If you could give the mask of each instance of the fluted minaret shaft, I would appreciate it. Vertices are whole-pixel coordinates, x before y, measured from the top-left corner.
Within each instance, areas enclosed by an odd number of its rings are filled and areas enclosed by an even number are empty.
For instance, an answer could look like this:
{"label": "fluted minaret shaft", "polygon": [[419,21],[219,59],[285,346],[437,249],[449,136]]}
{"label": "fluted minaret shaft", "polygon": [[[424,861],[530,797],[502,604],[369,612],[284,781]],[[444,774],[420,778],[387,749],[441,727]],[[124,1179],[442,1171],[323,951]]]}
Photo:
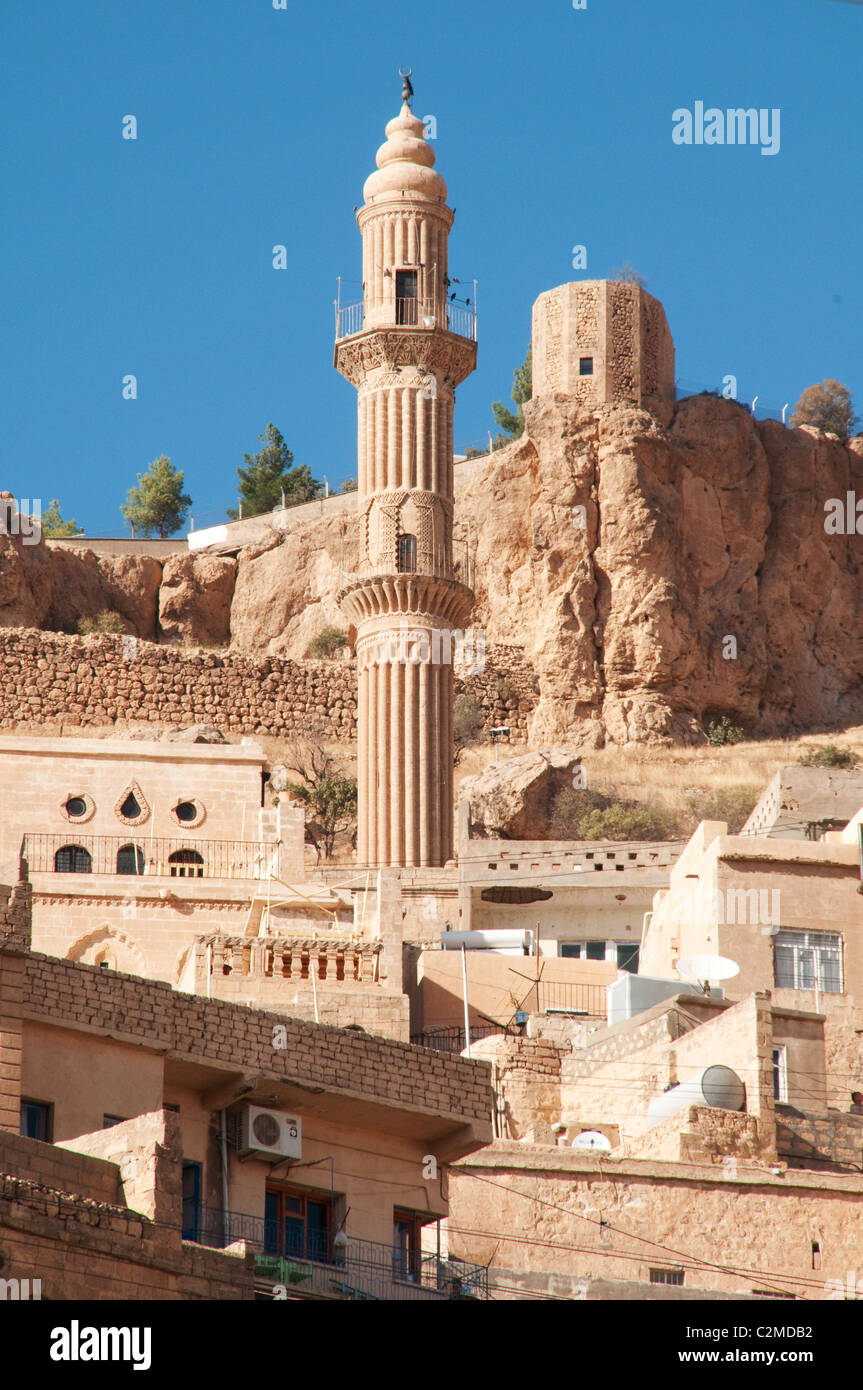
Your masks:
{"label": "fluted minaret shaft", "polygon": [[387,139],[377,155],[378,171],[367,180],[357,220],[363,236],[363,298],[361,327],[356,316],[337,328],[335,364],[358,390],[358,569],[339,595],[343,610],[355,626],[358,679],[358,862],[374,866],[443,865],[453,854],[453,633],[465,625],[473,601],[465,571],[453,561],[453,420],[455,387],[473,370],[476,358],[474,314],[463,311],[456,326],[448,299],[448,235],[454,217],[423,126],[406,105],[387,127]]}

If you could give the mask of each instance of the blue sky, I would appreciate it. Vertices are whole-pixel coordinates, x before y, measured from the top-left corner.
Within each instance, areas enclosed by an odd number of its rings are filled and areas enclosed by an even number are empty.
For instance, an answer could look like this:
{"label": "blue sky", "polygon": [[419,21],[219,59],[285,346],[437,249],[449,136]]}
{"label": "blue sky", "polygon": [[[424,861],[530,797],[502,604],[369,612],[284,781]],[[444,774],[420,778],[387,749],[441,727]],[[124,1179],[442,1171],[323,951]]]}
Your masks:
{"label": "blue sky", "polygon": [[[413,65],[416,113],[437,117],[436,153],[457,214],[450,247],[450,274],[479,281],[479,365],[457,394],[456,448],[486,441],[492,399],[505,399],[529,341],[531,302],[544,290],[572,279],[607,276],[625,260],[637,268],[667,310],[681,382],[718,387],[726,373],[737,376],[739,397],[778,409],[825,375],[845,381],[863,410],[863,283],[860,276],[863,130],[859,112],[863,5],[835,0],[593,0],[577,12],[569,1],[398,4],[253,0],[85,0],[78,4],[6,0],[0,23],[5,70],[0,102],[3,143],[2,485],[19,497],[54,498],[93,535],[124,534],[119,507],[137,474],[162,452],[183,470],[198,527],[221,519],[235,500],[237,466],[272,419],[300,461],[334,486],[355,472],[355,392],[331,367],[335,277],[360,280],[360,241],[352,211],[399,98],[397,67]],[[673,110],[695,104],[781,109],[781,149],[772,158],[749,146],[677,146],[671,140]],[[272,246],[288,246],[288,270],[272,269]],[[572,270],[572,247],[587,245],[587,271]],[[138,140],[121,139],[122,117],[137,117]],[[126,373],[137,377],[138,399],[121,398]]]}

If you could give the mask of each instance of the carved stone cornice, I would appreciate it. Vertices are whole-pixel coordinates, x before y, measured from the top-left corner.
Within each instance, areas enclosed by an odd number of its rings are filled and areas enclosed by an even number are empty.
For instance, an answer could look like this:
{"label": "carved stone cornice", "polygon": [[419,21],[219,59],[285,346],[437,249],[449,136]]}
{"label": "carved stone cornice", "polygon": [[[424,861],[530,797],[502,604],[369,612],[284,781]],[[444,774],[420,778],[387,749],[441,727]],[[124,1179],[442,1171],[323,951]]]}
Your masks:
{"label": "carved stone cornice", "polygon": [[240,913],[247,913],[252,899],[248,897],[241,899],[216,899],[177,897],[162,899],[157,895],[133,894],[98,895],[42,892],[34,889],[33,904],[78,908],[105,908],[124,909],[132,899],[148,910],[155,908],[170,910],[185,907],[194,908],[198,914],[205,911]]}
{"label": "carved stone cornice", "polygon": [[[434,379],[429,372],[413,371],[409,369],[380,370],[357,385],[359,399],[375,395],[378,391],[390,388],[400,388],[428,392],[432,391],[431,383]],[[451,404],[454,398],[453,391],[449,385],[444,386],[442,376],[436,387],[435,395],[427,394],[425,399],[435,399],[442,403]]]}
{"label": "carved stone cornice", "polygon": [[397,511],[408,498],[412,499],[418,507],[438,509],[451,518],[453,517],[453,500],[445,494],[426,490],[402,488],[404,489],[384,489],[365,493],[358,505],[358,517],[366,516],[375,505]]}
{"label": "carved stone cornice", "polygon": [[343,587],[337,595],[337,601],[347,617],[357,625],[376,618],[397,615],[425,616],[454,628],[462,628],[470,615],[474,601],[473,591],[459,581],[439,576],[410,573],[383,573],[356,579]]}
{"label": "carved stone cornice", "polygon": [[417,329],[409,326],[367,330],[336,342],[333,365],[356,387],[367,385],[369,374],[381,368],[412,367],[422,376],[432,372],[448,378],[453,387],[458,386],[475,368],[477,352],[476,342],[442,329]]}

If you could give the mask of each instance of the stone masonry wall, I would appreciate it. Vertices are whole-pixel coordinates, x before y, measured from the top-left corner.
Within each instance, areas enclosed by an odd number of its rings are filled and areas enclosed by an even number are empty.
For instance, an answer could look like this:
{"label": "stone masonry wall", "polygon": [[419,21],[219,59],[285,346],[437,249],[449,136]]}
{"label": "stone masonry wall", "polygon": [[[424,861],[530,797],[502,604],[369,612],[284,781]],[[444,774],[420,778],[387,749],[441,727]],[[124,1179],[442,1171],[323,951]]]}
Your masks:
{"label": "stone masonry wall", "polygon": [[[127,1179],[138,1166],[139,1183],[126,1181],[125,1202],[121,1187],[121,1168],[114,1162],[0,1131],[0,1233],[3,1251],[3,1279],[41,1281],[40,1298],[54,1301],[108,1299],[252,1300],[254,1293],[253,1256],[239,1248],[231,1254],[192,1245],[181,1241],[180,1145],[176,1117],[163,1111],[119,1126],[133,1135],[134,1145],[126,1159]],[[155,1192],[145,1191],[151,1178],[161,1179],[166,1163],[177,1170],[171,1191],[160,1195],[162,1207],[158,1209]],[[76,1141],[83,1148],[108,1149],[118,1138],[111,1130]],[[170,1134],[156,1134],[156,1121],[174,1128]],[[149,1206],[157,1216],[156,1222],[144,1211]]]}
{"label": "stone masonry wall", "polygon": [[781,1108],[777,1113],[777,1146],[780,1157],[786,1159],[790,1167],[823,1168],[835,1171],[860,1172],[863,1165],[863,1116],[830,1110],[824,1119],[794,1113]]}
{"label": "stone masonry wall", "polygon": [[474,1055],[491,1058],[496,1065],[498,1111],[508,1138],[537,1143],[553,1143],[551,1126],[561,1119],[561,1060],[568,1050],[545,1040],[493,1035],[473,1047]]}
{"label": "stone masonry wall", "polygon": [[[0,629],[0,727],[15,730],[51,726],[101,726],[140,721],[161,725],[211,724],[229,733],[287,738],[316,734],[329,739],[353,740],[356,735],[356,675],[352,661],[303,661],[159,646],[130,637],[102,635],[83,638],[32,629]],[[500,654],[497,667],[491,651],[484,673],[456,678],[456,694],[469,693],[482,705],[485,731],[504,722],[512,728],[511,742],[524,741],[535,700],[530,669]]]}
{"label": "stone masonry wall", "polygon": [[[452,1114],[468,1121],[487,1122],[492,1106],[488,1065],[477,1061],[447,1057],[408,1044],[345,1031],[247,1007],[176,993],[167,985],[35,954],[25,957],[22,1008],[28,1017],[47,1017],[59,1028],[66,1022],[94,1031],[185,1054],[199,1055],[237,1067],[324,1087],[329,1091],[356,1093],[436,1114]],[[273,1025],[286,1028],[286,1047],[277,1051],[273,1046]],[[9,959],[0,957],[0,985]]]}

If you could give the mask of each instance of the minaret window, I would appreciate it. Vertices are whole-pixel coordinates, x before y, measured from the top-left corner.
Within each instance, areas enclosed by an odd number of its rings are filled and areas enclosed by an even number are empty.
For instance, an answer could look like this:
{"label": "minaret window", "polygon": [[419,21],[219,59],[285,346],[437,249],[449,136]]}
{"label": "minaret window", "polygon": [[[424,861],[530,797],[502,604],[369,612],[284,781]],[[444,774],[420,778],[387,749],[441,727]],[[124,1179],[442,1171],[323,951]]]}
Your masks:
{"label": "minaret window", "polygon": [[579,372],[580,376],[589,376],[593,375],[594,365],[593,357],[580,357],[579,362]]}
{"label": "minaret window", "polygon": [[415,573],[417,566],[417,540],[415,535],[409,534],[401,534],[398,539],[398,571],[405,573]]}
{"label": "minaret window", "polygon": [[396,323],[402,325],[416,325],[418,321],[418,276],[416,270],[397,270],[396,275]]}

